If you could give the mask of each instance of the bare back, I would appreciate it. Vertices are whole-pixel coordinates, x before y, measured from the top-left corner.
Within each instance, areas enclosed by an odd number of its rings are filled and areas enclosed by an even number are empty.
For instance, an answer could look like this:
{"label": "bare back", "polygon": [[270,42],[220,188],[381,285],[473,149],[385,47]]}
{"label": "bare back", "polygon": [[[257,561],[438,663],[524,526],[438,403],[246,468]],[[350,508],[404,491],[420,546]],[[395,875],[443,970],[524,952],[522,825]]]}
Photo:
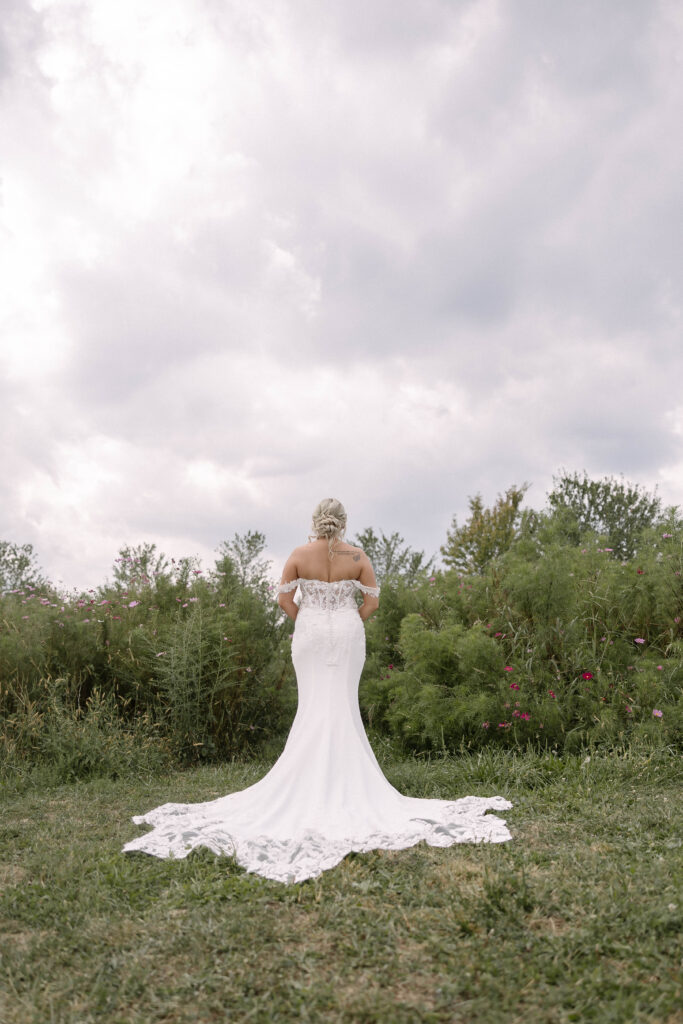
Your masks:
{"label": "bare back", "polygon": [[297,578],[302,578],[334,582],[349,579],[357,580],[366,586],[376,586],[375,574],[369,559],[361,549],[340,541],[335,544],[333,558],[329,557],[328,543],[326,539],[318,539],[296,548],[289,557],[283,571],[283,581],[290,581]]}

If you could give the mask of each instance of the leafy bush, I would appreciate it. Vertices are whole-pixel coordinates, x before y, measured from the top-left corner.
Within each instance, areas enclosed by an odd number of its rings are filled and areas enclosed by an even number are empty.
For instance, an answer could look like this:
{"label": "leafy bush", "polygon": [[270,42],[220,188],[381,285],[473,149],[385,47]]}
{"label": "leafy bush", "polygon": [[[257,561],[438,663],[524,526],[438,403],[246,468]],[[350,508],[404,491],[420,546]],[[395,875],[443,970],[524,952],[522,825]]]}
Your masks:
{"label": "leafy bush", "polygon": [[[383,576],[379,611],[366,624],[367,656],[360,688],[361,712],[375,739],[387,747],[418,752],[473,749],[494,745],[573,751],[587,745],[619,750],[631,742],[674,746],[683,738],[683,522],[676,509],[663,514],[636,489],[610,494],[596,490],[610,534],[596,532],[558,501],[547,512],[519,512],[524,489],[512,488],[487,515],[480,500],[457,537],[474,557],[451,559],[450,568],[432,572],[425,556],[406,547],[399,535],[362,534],[375,549]],[[295,713],[296,689],[290,654],[291,626],[271,596],[262,533],[252,532],[222,544],[214,569],[205,573],[194,559],[169,560],[150,543],[120,550],[112,582],[86,593],[66,595],[37,579],[0,596],[0,772],[25,772],[39,764],[61,779],[139,770],[168,758],[179,764],[276,751]],[[618,524],[636,547],[633,559],[622,558],[609,540]]]}
{"label": "leafy bush", "polygon": [[641,533],[637,561],[622,563],[597,535],[586,535],[580,549],[563,538],[564,523],[552,515],[537,518],[533,532],[522,533],[507,551],[470,576],[444,571],[401,600],[399,591],[383,594],[385,645],[377,644],[367,664],[360,696],[366,720],[376,730],[386,732],[409,750],[472,749],[494,742],[517,748],[531,744],[566,751],[592,745],[610,746],[633,740],[678,745],[683,737],[682,700],[683,662],[683,527],[676,518]]}
{"label": "leafy bush", "polygon": [[14,691],[17,710],[3,720],[0,736],[0,776],[27,774],[35,766],[42,768],[42,778],[56,784],[97,776],[115,778],[129,774],[154,773],[170,766],[172,762],[171,750],[147,715],[138,716],[130,723],[125,723],[114,698],[95,689],[83,708],[73,708],[68,695],[70,687],[68,679],[41,680],[44,696],[40,706],[20,692]]}

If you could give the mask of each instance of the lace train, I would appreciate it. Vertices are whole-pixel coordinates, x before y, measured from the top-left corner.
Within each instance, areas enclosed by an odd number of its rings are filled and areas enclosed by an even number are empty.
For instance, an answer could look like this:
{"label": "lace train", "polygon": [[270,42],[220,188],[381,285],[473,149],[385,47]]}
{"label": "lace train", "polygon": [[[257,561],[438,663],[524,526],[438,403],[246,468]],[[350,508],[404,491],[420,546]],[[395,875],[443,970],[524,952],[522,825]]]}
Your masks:
{"label": "lace train", "polygon": [[511,837],[504,820],[495,815],[485,814],[488,809],[505,810],[513,805],[502,797],[484,798],[469,796],[453,801],[412,799],[431,816],[406,818],[401,831],[360,833],[343,838],[335,838],[321,832],[307,831],[289,838],[277,838],[267,835],[241,836],[223,820],[197,810],[203,805],[165,804],[146,814],[132,817],[134,823],[154,825],[154,830],[127,843],[123,849],[128,852],[140,851],[162,858],[185,859],[194,848],[206,847],[216,854],[234,855],[237,862],[248,871],[279,882],[296,883],[315,877],[338,864],[349,853],[376,850],[403,850],[424,841],[431,846],[444,848],[457,843],[498,843],[508,841]]}

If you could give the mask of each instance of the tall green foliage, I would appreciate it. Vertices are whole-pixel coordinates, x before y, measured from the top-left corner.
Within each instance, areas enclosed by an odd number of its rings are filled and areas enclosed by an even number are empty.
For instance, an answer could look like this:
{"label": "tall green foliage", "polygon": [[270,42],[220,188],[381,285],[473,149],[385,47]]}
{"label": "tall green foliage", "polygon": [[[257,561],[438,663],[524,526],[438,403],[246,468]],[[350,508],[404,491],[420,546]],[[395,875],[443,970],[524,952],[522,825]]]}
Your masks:
{"label": "tall green foliage", "polygon": [[[633,738],[678,745],[683,737],[683,525],[674,516],[665,528],[652,528],[641,535],[638,562],[624,563],[593,534],[581,549],[567,542],[561,517],[540,516],[532,535],[521,536],[506,552],[480,572],[467,575],[449,569],[412,597],[417,606],[423,597],[437,613],[405,614],[392,653],[364,680],[363,693],[367,718],[414,750],[478,746],[492,742],[508,746],[545,745],[560,750],[593,744],[614,745]],[[463,674],[462,650],[465,640],[478,653]],[[484,640],[494,643],[501,654],[498,661],[487,658]]]}
{"label": "tall green foliage", "polygon": [[582,474],[565,472],[553,478],[553,488],[547,496],[549,510],[563,517],[568,537],[578,544],[585,533],[593,532],[606,537],[609,545],[619,558],[628,559],[635,557],[642,532],[657,521],[662,512],[661,499],[655,494],[650,494],[638,485],[611,477],[594,480],[584,470]]}
{"label": "tall green foliage", "polygon": [[205,574],[192,559],[168,560],[147,547],[122,550],[127,568],[119,575],[116,584],[70,598],[28,587],[2,599],[0,642],[0,763],[15,764],[47,757],[48,745],[36,736],[66,714],[81,723],[76,732],[88,736],[90,763],[94,763],[94,745],[102,730],[87,723],[108,721],[114,707],[121,729],[139,737],[143,731],[181,763],[250,753],[285,731],[294,712],[295,694],[288,639],[290,631],[253,560],[232,560],[223,553],[213,570]]}
{"label": "tall green foliage", "polygon": [[32,545],[28,543],[21,545],[6,541],[0,541],[0,594],[18,588],[26,586],[45,586],[47,582],[37,563],[37,558]]}
{"label": "tall green foliage", "polygon": [[434,557],[427,559],[424,551],[415,551],[405,543],[404,539],[397,531],[388,536],[382,531],[378,536],[372,528],[367,528],[358,534],[353,541],[356,546],[361,547],[372,563],[378,582],[400,579],[404,582],[411,584],[429,574],[434,566]]}
{"label": "tall green foliage", "polygon": [[445,565],[461,572],[482,573],[492,560],[508,550],[518,535],[522,519],[521,504],[529,485],[525,484],[520,487],[512,485],[504,495],[499,495],[491,509],[485,508],[482,497],[478,494],[469,499],[470,516],[463,525],[459,527],[455,516],[447,535],[447,542],[441,549]]}
{"label": "tall green foliage", "polygon": [[[364,531],[357,539],[374,559],[383,588],[378,611],[366,624],[367,656],[360,689],[361,710],[373,733],[414,752],[472,749],[489,745],[551,747],[558,752],[593,745],[611,748],[635,740],[677,746],[683,737],[683,520],[677,510],[657,514],[652,503],[624,520],[637,538],[636,558],[623,558],[605,529],[591,532],[562,502],[540,513],[520,511],[524,488],[510,488],[489,511],[476,501],[469,522],[449,532],[447,567],[431,572],[432,560],[409,548],[400,536]],[[58,779],[138,769],[140,765],[215,760],[278,747],[294,715],[296,692],[290,649],[292,627],[273,599],[263,534],[251,531],[219,546],[215,567],[205,572],[192,557],[170,561],[150,543],[122,549],[114,568],[114,583],[70,597],[47,585],[26,584],[0,596],[0,770],[24,772],[36,764],[51,765]]]}

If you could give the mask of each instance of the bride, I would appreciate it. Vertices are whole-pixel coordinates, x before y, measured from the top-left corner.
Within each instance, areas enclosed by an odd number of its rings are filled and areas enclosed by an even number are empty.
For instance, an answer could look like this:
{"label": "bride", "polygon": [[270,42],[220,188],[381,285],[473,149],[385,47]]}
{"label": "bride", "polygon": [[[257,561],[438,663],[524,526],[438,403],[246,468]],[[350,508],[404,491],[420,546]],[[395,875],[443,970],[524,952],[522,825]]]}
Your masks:
{"label": "bride", "polygon": [[501,796],[488,798],[468,796],[453,801],[404,797],[383,775],[365,733],[358,706],[358,684],[365,657],[364,621],[378,608],[380,591],[369,558],[358,548],[344,542],[346,512],[337,499],[323,499],[313,513],[313,534],[308,544],[295,548],[285,564],[277,599],[284,612],[295,621],[291,652],[298,685],[298,709],[284,749],[274,767],[255,785],[212,801],[193,804],[165,804],[131,819],[134,823],[153,825],[153,829],[125,844],[123,852],[141,851],[162,858],[185,858],[194,847],[206,846],[217,854],[231,854],[246,870],[284,883],[301,882],[337,865],[350,851],[408,848],[421,841],[440,848],[463,842],[503,842],[512,838],[503,819],[484,812],[513,806]]}

